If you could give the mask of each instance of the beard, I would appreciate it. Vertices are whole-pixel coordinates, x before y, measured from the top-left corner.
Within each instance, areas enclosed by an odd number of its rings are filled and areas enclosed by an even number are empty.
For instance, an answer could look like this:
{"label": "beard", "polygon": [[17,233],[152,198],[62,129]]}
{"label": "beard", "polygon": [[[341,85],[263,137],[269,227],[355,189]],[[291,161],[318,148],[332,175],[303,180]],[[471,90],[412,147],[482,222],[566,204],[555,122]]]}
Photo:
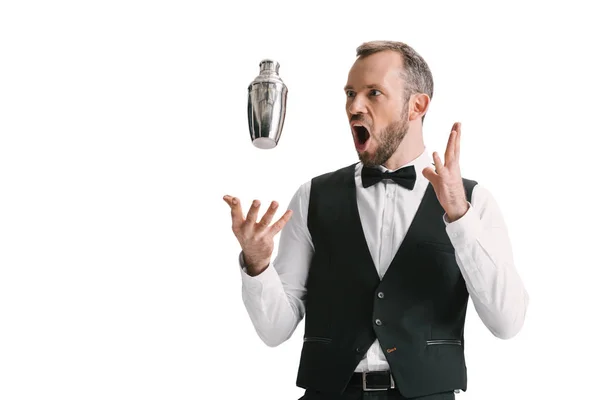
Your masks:
{"label": "beard", "polygon": [[395,152],[405,137],[409,129],[408,118],[408,110],[406,106],[400,119],[391,123],[384,128],[376,135],[371,135],[371,139],[378,143],[374,153],[370,154],[366,152],[358,153],[358,157],[363,164],[368,167],[373,167],[384,164]]}

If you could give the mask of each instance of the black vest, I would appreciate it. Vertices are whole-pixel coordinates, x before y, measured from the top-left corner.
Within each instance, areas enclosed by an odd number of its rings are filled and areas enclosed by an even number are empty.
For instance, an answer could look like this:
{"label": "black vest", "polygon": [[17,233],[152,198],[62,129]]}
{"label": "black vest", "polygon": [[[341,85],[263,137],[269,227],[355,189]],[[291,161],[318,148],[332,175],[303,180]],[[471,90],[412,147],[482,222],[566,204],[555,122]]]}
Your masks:
{"label": "black vest", "polygon": [[[458,389],[466,390],[466,372],[463,331],[468,299],[468,293],[454,254],[454,249],[447,235],[442,217],[444,212],[430,183],[406,236],[383,278],[379,278],[363,233],[356,197],[355,168],[354,164],[312,179],[308,215],[308,228],[311,234],[315,250],[307,280],[305,332],[297,379],[297,386],[325,392],[342,393],[355,369],[375,339],[379,339],[399,391],[407,398]],[[468,201],[477,182],[463,179]]]}

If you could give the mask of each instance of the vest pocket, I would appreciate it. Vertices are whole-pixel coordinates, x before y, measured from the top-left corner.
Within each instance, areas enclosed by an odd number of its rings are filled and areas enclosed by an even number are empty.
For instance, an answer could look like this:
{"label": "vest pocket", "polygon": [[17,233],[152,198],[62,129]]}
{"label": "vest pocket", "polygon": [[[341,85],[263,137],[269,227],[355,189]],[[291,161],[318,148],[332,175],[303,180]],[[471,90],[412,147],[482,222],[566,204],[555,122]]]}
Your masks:
{"label": "vest pocket", "polygon": [[305,337],[303,340],[305,343],[310,342],[322,343],[327,344],[331,343],[332,339],[331,338],[321,337]]}
{"label": "vest pocket", "polygon": [[442,252],[455,254],[455,249],[451,243],[449,244],[439,242],[427,241],[423,241],[419,243],[420,247],[425,249],[428,250],[440,251]]}
{"label": "vest pocket", "polygon": [[436,340],[427,340],[426,343],[427,346],[438,345],[455,345],[459,346],[462,345],[462,341],[459,339],[440,339]]}

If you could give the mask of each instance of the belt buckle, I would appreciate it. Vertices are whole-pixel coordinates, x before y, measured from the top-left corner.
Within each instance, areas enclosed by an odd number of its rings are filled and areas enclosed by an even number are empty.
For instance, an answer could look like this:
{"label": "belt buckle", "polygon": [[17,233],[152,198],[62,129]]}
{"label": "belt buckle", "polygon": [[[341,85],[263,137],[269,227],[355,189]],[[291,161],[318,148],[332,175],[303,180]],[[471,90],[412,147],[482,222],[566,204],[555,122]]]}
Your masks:
{"label": "belt buckle", "polygon": [[367,372],[362,372],[362,387],[363,391],[384,391],[390,389],[394,389],[395,387],[395,383],[393,377],[390,371],[389,377],[390,375],[390,387],[380,388],[368,388],[367,385]]}

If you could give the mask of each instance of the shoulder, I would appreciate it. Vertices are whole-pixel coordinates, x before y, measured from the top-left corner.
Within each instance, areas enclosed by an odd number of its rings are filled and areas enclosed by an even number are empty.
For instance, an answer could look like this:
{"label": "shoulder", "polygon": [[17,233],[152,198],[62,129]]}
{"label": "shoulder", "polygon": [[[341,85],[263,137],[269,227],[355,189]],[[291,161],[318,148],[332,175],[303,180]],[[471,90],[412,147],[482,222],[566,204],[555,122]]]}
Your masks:
{"label": "shoulder", "polygon": [[348,165],[329,172],[323,173],[312,178],[311,181],[313,185],[317,185],[325,183],[330,184],[336,181],[339,181],[349,177],[353,178],[358,163],[354,163],[349,165]]}
{"label": "shoulder", "polygon": [[480,200],[488,198],[492,196],[491,192],[486,186],[481,184],[479,181],[472,179],[467,178],[463,178],[463,183],[466,191],[471,191],[474,199],[476,198]]}
{"label": "shoulder", "polygon": [[470,181],[472,186],[471,205],[477,210],[481,217],[482,217],[491,212],[494,213],[499,213],[500,209],[499,205],[495,197],[490,189],[486,186],[476,181]]}
{"label": "shoulder", "polygon": [[474,187],[478,185],[478,183],[476,180],[462,177],[464,178],[462,178],[465,188],[473,189]]}
{"label": "shoulder", "polygon": [[306,181],[299,186],[294,196],[297,201],[304,202],[306,205],[317,198],[328,197],[332,192],[350,184],[354,184],[354,176],[358,162],[353,164],[317,175]]}

